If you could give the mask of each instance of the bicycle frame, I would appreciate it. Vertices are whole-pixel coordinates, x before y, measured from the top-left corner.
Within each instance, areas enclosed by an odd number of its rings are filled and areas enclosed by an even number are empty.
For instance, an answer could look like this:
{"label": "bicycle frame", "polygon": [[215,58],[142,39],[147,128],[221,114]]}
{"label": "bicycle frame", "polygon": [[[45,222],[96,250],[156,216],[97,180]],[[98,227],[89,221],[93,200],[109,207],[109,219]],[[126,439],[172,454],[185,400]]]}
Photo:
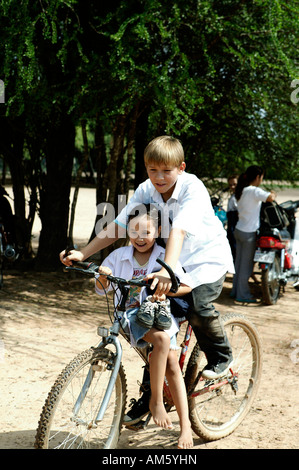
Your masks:
{"label": "bicycle frame", "polygon": [[[98,334],[102,335],[102,340],[99,344],[96,349],[105,348],[107,344],[113,345],[115,349],[114,362],[111,366],[112,372],[103,400],[95,420],[95,425],[103,419],[113,391],[121,363],[123,353],[121,344],[118,337],[121,327],[120,322],[125,311],[125,306],[129,292],[129,288],[124,280],[113,278],[113,276],[107,276],[108,279],[117,283],[121,293],[121,298],[117,307],[115,307],[114,314],[115,319],[113,325],[109,329],[98,327]],[[199,390],[195,390],[198,382],[202,380],[200,371],[194,382],[192,389],[188,391],[188,396],[193,398],[223,387],[225,385],[230,384],[235,392],[237,389],[237,383],[238,373],[235,373],[230,369],[232,376],[230,380],[226,378],[217,383],[206,381],[206,386]],[[94,374],[93,366],[91,366],[73,409],[74,419],[75,421],[78,414],[82,403],[87,393]],[[182,371],[185,362],[193,330],[191,324],[188,322],[181,348],[181,352],[179,358],[179,366]],[[164,394],[167,401],[172,404],[172,397],[167,382],[164,382]],[[138,348],[134,348],[146,363],[148,362],[146,358]],[[129,341],[125,333],[122,336]],[[188,320],[182,320],[179,325],[187,321]],[[146,423],[150,420],[147,418]],[[91,274],[95,272],[90,271]]]}
{"label": "bicycle frame", "polygon": [[[107,341],[105,337],[96,349],[104,348],[106,344],[111,344],[114,346],[116,351],[115,356],[115,361],[113,367],[111,376],[102,402],[99,411],[95,420],[95,425],[102,420],[106,411],[113,390],[120,366],[122,358],[122,347],[120,341],[116,335],[110,334]],[[95,372],[91,366],[81,391],[76,401],[73,411],[74,417],[78,414],[82,403],[87,393]]]}
{"label": "bicycle frame", "polygon": [[[117,336],[111,335],[109,338],[109,344],[113,344],[116,350],[115,363],[113,369],[105,395],[99,411],[95,421],[96,423],[102,420],[105,413],[112,393],[115,383],[121,362],[122,358],[122,348],[119,340]],[[105,342],[103,340],[99,347]]]}
{"label": "bicycle frame", "polygon": [[[231,379],[224,378],[221,382],[214,383],[214,381],[210,381],[206,380],[206,386],[200,390],[194,391],[199,381],[205,380],[201,378],[201,370],[199,373],[194,382],[192,389],[188,391],[188,396],[192,398],[196,397],[220,388],[225,385],[230,384],[234,390],[237,390],[237,383],[238,373],[234,373],[232,369],[229,369],[232,375]],[[191,325],[188,321],[188,323],[185,334],[184,339],[181,346],[181,352],[179,358],[179,366],[182,371],[185,362],[193,330]],[[168,398],[171,398],[170,392],[166,391],[166,387],[164,385],[164,390],[168,396]],[[188,320],[183,320],[180,325],[186,321]]]}

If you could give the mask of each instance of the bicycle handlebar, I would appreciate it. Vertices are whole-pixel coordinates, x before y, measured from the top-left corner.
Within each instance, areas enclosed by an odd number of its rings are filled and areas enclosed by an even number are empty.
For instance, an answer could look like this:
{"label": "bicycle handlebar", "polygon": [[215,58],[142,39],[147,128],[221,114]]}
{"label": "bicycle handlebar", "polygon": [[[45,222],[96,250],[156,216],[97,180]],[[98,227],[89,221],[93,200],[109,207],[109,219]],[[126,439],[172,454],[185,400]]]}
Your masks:
{"label": "bicycle handlebar", "polygon": [[162,261],[159,257],[155,260],[163,267],[164,267],[170,276],[170,277],[172,284],[172,288],[169,290],[174,293],[176,293],[177,292],[180,285],[180,281],[179,280],[175,275],[173,271],[169,265],[163,260]]}
{"label": "bicycle handlebar", "polygon": [[[73,266],[67,266],[66,269],[69,270],[75,270],[81,272],[85,274],[89,274],[93,275],[99,274],[99,266],[92,262],[85,262],[73,261]],[[150,284],[145,281],[136,280],[132,279],[133,280],[127,280],[110,275],[102,274],[110,281],[119,284],[135,285],[140,287],[149,286]],[[179,287],[180,283],[178,278],[177,278],[169,265],[159,258],[157,258],[157,262],[166,269],[170,276],[172,286],[170,290],[171,292],[176,293]]]}

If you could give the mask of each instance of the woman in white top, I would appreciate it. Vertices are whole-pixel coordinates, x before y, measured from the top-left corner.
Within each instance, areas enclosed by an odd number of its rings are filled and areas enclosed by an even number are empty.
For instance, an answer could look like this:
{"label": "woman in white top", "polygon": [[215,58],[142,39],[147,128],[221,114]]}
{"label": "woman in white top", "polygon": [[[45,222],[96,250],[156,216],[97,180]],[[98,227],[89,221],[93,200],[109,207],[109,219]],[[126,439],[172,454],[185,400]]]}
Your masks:
{"label": "woman in white top", "polygon": [[255,303],[256,301],[251,294],[248,282],[253,270],[254,260],[253,262],[256,245],[256,232],[260,224],[260,210],[262,202],[272,202],[275,198],[275,194],[259,188],[263,180],[264,172],[261,167],[254,165],[248,168],[245,173],[241,174],[239,178],[235,193],[237,201],[239,218],[234,232],[236,243],[235,275],[233,281],[233,288],[231,294],[237,301]]}

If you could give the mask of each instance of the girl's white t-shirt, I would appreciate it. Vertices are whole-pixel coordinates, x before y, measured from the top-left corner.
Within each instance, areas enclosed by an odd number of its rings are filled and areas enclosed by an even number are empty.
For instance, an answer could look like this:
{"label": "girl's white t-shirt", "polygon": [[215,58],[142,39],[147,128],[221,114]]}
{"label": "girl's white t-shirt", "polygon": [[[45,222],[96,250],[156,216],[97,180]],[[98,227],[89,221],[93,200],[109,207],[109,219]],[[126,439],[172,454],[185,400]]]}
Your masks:
{"label": "girl's white t-shirt", "polygon": [[262,202],[266,202],[267,199],[270,193],[258,187],[254,186],[248,186],[243,189],[241,197],[237,202],[239,219],[236,226],[237,229],[244,232],[256,232],[260,225],[260,210]]}
{"label": "girl's white t-shirt", "polygon": [[[130,286],[130,288],[128,298],[126,305],[126,310],[138,307],[140,307],[140,297],[141,289],[143,288],[136,286]],[[148,271],[148,262],[141,266],[135,258],[134,256],[133,258],[133,270],[132,279],[141,280],[147,275]]]}

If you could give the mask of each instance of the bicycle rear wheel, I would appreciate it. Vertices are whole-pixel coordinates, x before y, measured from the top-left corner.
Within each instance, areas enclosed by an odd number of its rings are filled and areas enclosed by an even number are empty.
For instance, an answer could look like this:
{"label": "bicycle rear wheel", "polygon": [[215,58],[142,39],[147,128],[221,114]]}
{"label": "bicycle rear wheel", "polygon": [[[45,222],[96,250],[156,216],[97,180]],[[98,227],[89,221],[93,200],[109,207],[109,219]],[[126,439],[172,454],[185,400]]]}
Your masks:
{"label": "bicycle rear wheel", "polygon": [[[261,342],[257,330],[244,316],[240,315],[229,314],[222,319],[233,353],[234,362],[230,372],[226,376],[216,380],[206,381],[200,378],[200,373],[206,364],[205,356],[196,344],[189,359],[186,371],[185,380],[188,395],[190,419],[192,428],[197,435],[207,441],[217,440],[231,434],[243,420],[249,411],[257,392],[261,376],[262,364],[262,351]],[[194,391],[194,383],[199,378]]]}
{"label": "bicycle rear wheel", "polygon": [[[47,398],[41,414],[36,435],[35,448],[67,449],[82,448],[112,449],[117,445],[123,418],[126,400],[126,378],[121,364],[109,404],[102,421],[94,423],[112,372],[113,356],[112,352],[106,349],[95,349],[91,348],[78,355],[60,374],[52,388]],[[92,380],[78,412],[74,413],[74,408],[90,369],[92,367]]]}

